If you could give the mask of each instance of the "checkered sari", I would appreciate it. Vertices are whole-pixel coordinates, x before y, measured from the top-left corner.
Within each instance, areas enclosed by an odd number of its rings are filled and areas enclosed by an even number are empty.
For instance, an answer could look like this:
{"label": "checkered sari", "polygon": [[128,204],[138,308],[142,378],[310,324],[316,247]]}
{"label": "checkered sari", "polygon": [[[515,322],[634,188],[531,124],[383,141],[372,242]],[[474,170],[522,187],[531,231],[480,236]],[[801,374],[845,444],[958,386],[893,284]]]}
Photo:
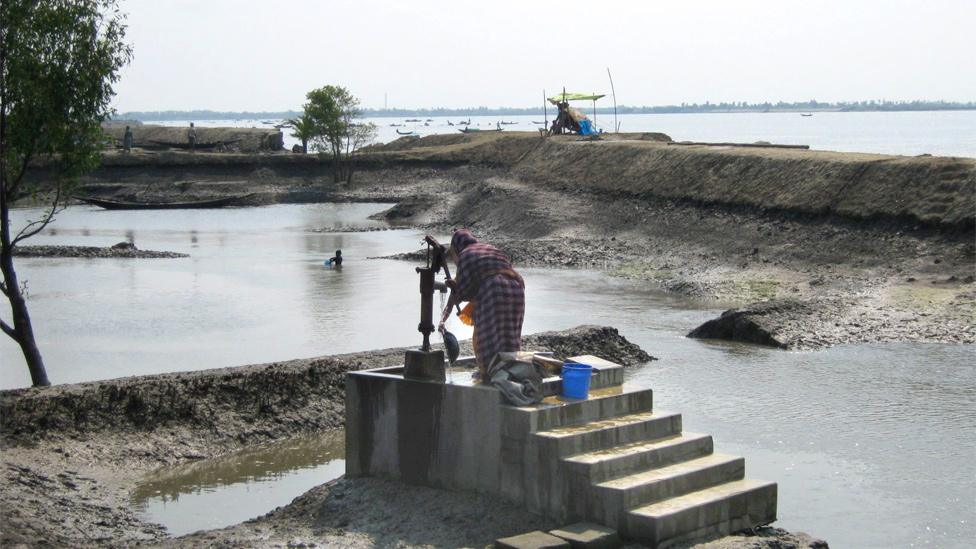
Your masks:
{"label": "checkered sari", "polygon": [[474,324],[473,344],[478,365],[484,374],[497,352],[520,351],[521,330],[524,316],[524,283],[520,275],[514,271],[507,256],[492,245],[480,243],[472,243],[465,246],[458,256],[456,279],[461,300],[475,302],[473,318]]}

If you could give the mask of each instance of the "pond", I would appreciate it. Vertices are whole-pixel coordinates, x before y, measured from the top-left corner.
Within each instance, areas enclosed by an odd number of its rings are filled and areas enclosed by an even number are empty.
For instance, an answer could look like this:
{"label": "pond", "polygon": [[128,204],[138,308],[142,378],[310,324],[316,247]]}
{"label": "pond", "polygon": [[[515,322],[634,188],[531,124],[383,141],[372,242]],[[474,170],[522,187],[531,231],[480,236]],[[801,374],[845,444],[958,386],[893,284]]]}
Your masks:
{"label": "pond", "polygon": [[134,490],[131,499],[133,508],[145,519],[165,525],[171,535],[178,536],[197,531],[225,527],[264,514],[277,507],[286,505],[309,489],[339,477],[345,473],[345,448],[343,431],[336,431],[323,436],[288,440],[253,448],[216,459],[190,463],[155,472]]}

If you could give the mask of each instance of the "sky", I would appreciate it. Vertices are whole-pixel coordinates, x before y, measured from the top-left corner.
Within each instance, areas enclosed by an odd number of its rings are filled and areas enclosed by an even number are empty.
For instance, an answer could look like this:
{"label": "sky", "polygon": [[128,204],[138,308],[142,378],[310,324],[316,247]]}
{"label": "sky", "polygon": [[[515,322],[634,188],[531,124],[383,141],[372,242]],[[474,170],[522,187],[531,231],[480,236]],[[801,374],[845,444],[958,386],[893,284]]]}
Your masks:
{"label": "sky", "polygon": [[134,54],[116,86],[115,108],[120,112],[176,110],[267,111],[300,110],[308,91],[331,83],[347,87],[368,108],[529,107],[541,104],[544,91],[611,92],[607,69],[611,71],[618,104],[635,106],[732,101],[840,101],[877,99],[976,100],[976,26],[976,0],[698,1],[618,0],[541,2],[530,0],[449,1],[301,0],[120,0]]}

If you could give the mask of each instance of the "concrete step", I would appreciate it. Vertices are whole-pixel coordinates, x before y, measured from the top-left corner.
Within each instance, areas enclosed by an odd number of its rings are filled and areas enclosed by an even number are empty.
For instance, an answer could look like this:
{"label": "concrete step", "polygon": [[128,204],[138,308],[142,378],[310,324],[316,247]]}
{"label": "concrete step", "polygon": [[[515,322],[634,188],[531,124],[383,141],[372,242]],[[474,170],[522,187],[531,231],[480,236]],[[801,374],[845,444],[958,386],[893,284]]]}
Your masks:
{"label": "concrete step", "polygon": [[712,454],[696,458],[606,481],[593,486],[589,512],[609,525],[618,525],[625,520],[625,515],[628,510],[654,502],[681,496],[688,493],[736,480],[741,480],[744,476],[745,465],[742,457],[720,454]]}
{"label": "concrete step", "polygon": [[747,479],[723,484],[630,510],[623,525],[627,537],[655,547],[703,537],[727,535],[732,532],[771,523],[776,520],[777,484],[766,481]]}
{"label": "concrete step", "polygon": [[549,396],[537,405],[520,407],[508,406],[504,409],[503,435],[517,437],[540,431],[641,412],[650,412],[653,408],[653,390],[626,385],[619,385],[590,391],[588,399],[583,400],[567,399],[560,396]]}
{"label": "concrete step", "polygon": [[561,457],[611,448],[630,443],[653,440],[681,433],[681,414],[666,412],[642,412],[593,421],[577,425],[564,426],[534,433],[539,445],[546,448],[549,456]]}
{"label": "concrete step", "polygon": [[587,480],[592,483],[599,483],[606,480],[711,454],[713,450],[713,441],[711,435],[685,432],[655,440],[638,442],[612,448],[567,457],[563,459],[564,466],[570,474]]}

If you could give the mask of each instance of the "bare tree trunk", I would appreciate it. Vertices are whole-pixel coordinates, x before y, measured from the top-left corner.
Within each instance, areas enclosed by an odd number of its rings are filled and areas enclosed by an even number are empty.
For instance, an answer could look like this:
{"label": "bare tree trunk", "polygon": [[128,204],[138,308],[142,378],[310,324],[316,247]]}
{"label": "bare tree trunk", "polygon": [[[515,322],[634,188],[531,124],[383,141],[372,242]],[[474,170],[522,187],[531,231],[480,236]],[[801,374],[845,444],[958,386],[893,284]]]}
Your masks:
{"label": "bare tree trunk", "polygon": [[307,154],[308,153],[307,142],[309,140],[305,139],[302,139],[302,146],[303,154]]}
{"label": "bare tree trunk", "polygon": [[[4,279],[0,285],[0,292],[10,301],[13,324],[13,328],[0,319],[0,329],[20,345],[34,386],[50,386],[41,355],[36,343],[27,306],[14,269],[9,214],[9,204],[20,181],[12,182],[8,180],[7,150],[8,126],[8,108],[6,78],[0,80],[0,270]],[[6,73],[7,51],[0,47],[0,72]],[[23,172],[18,176],[23,177]]]}
{"label": "bare tree trunk", "polygon": [[353,139],[349,137],[346,138],[345,157],[347,163],[344,178],[346,184],[351,184],[354,168],[354,164],[352,161],[352,156],[354,152],[353,145]]}
{"label": "bare tree trunk", "polygon": [[0,187],[0,236],[0,269],[3,275],[3,291],[10,303],[13,321],[13,328],[0,320],[0,329],[17,342],[20,346],[29,370],[33,386],[49,386],[50,382],[47,376],[42,357],[36,343],[26,301],[21,291],[13,263],[9,219],[9,208],[6,195],[6,184]]}
{"label": "bare tree trunk", "polygon": [[334,182],[339,184],[342,180],[343,166],[342,162],[341,147],[333,142],[332,149],[333,147],[333,168]]}

